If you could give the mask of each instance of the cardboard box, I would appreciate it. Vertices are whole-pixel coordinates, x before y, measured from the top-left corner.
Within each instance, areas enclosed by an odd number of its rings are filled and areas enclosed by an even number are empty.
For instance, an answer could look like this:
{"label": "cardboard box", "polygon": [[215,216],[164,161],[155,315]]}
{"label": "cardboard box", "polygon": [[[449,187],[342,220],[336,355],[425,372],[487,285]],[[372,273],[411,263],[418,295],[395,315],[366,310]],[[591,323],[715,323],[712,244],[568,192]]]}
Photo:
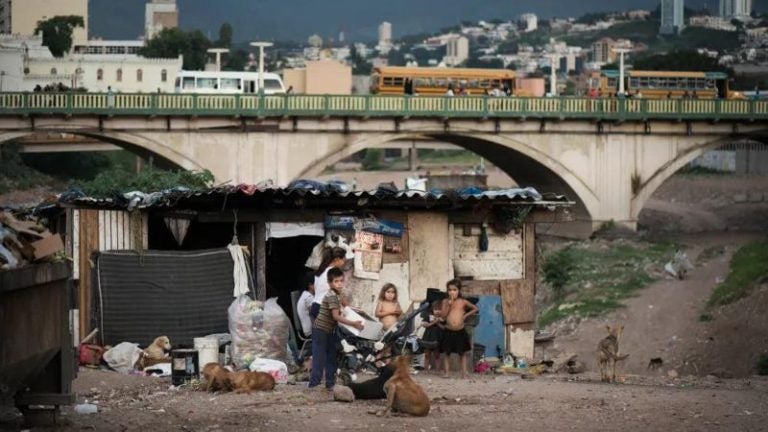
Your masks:
{"label": "cardboard box", "polygon": [[348,307],[345,307],[342,313],[345,318],[354,321],[364,321],[364,327],[362,331],[360,331],[353,327],[345,324],[339,324],[356,336],[371,340],[379,340],[382,333],[382,324],[378,322],[364,312],[362,311],[356,311]]}
{"label": "cardboard box", "polygon": [[34,242],[30,244],[34,250],[34,259],[37,260],[50,256],[64,249],[64,245],[60,235],[55,234]]}

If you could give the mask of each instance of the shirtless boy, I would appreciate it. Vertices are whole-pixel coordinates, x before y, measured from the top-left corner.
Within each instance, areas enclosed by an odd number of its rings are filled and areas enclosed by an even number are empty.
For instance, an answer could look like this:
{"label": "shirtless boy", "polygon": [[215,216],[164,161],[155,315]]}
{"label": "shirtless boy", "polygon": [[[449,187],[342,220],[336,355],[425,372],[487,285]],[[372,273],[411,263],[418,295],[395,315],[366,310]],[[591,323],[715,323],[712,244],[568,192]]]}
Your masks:
{"label": "shirtless boy", "polygon": [[444,325],[442,340],[440,344],[440,350],[444,354],[444,373],[443,377],[449,377],[449,361],[451,353],[457,353],[461,358],[462,377],[467,379],[468,373],[468,353],[471,349],[470,340],[465,328],[465,321],[468,316],[478,313],[478,308],[472,303],[461,297],[461,281],[457,279],[449,281],[446,285],[449,298],[443,301],[443,310],[441,314]]}

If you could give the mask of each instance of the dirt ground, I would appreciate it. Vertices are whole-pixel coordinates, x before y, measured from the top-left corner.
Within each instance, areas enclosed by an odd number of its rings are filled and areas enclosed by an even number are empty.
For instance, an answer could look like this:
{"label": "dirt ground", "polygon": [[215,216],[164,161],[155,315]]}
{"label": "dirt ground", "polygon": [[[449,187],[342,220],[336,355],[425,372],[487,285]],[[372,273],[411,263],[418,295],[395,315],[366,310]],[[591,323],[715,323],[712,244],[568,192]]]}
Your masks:
{"label": "dirt ground", "polygon": [[649,378],[626,376],[623,384],[604,384],[595,382],[595,375],[565,376],[541,376],[529,379],[506,375],[473,376],[470,382],[421,374],[416,378],[432,399],[432,412],[425,418],[398,417],[381,418],[369,413],[383,407],[384,401],[334,402],[325,390],[310,390],[301,385],[279,385],[274,392],[248,395],[214,394],[184,389],[172,389],[167,379],[127,376],[105,371],[83,370],[75,383],[79,401],[97,404],[100,412],[93,414],[75,414],[71,408],[65,409],[63,417],[67,425],[56,430],[66,431],[100,430],[111,431],[167,430],[186,431],[324,431],[328,430],[407,431],[508,430],[635,431],[662,430],[689,431],[764,431],[768,415],[768,379],[733,380]]}
{"label": "dirt ground", "polygon": [[[667,276],[641,291],[637,296],[625,302],[625,307],[602,318],[578,320],[570,319],[553,325],[551,329],[557,334],[551,353],[568,352],[577,354],[590,370],[597,370],[593,360],[597,342],[607,335],[605,326],[620,323],[626,327],[619,343],[622,352],[629,355],[622,368],[627,373],[659,375],[675,374],[704,376],[714,374],[723,377],[747,377],[751,375],[759,353],[768,353],[768,321],[764,314],[768,307],[768,285],[761,286],[751,296],[728,306],[712,310],[705,309],[709,296],[719,281],[723,281],[728,272],[731,255],[741,246],[749,242],[767,238],[763,233],[711,233],[679,236],[671,239],[684,247],[692,262],[698,264],[683,281]],[[657,371],[647,371],[650,358],[661,358],[665,364]],[[698,256],[705,250],[722,252],[706,260],[697,260]]]}

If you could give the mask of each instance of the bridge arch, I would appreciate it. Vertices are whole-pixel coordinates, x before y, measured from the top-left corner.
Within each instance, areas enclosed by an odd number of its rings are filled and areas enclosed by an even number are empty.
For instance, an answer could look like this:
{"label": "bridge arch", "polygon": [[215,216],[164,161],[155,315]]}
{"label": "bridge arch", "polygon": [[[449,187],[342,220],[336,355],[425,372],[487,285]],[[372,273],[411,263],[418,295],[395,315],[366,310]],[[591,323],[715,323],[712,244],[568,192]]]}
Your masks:
{"label": "bridge arch", "polygon": [[364,135],[359,139],[353,139],[341,148],[328,154],[304,168],[299,174],[298,178],[319,176],[325,168],[358,152],[370,148],[384,148],[391,141],[427,138],[456,145],[480,155],[510,176],[519,184],[525,186],[533,186],[543,192],[552,192],[565,195],[577,202],[575,212],[578,219],[586,221],[591,219],[599,204],[599,200],[595,193],[580,177],[558,161],[543,153],[534,146],[501,134],[453,133],[412,133]]}
{"label": "bridge arch", "polygon": [[719,137],[719,138],[706,141],[692,146],[682,153],[662,166],[647,179],[641,183],[638,191],[634,193],[631,203],[630,214],[633,219],[637,220],[641,211],[654,192],[667,180],[677,172],[688,164],[709,151],[714,150],[734,140],[734,137]]}
{"label": "bridge arch", "polygon": [[146,136],[140,133],[113,131],[95,131],[88,129],[74,129],[70,127],[53,127],[38,128],[33,131],[16,131],[0,133],[0,146],[4,143],[38,133],[66,133],[85,137],[115,145],[133,153],[146,158],[150,156],[154,158],[155,163],[165,168],[193,170],[201,170],[205,169],[199,162],[180,152],[167,144]]}

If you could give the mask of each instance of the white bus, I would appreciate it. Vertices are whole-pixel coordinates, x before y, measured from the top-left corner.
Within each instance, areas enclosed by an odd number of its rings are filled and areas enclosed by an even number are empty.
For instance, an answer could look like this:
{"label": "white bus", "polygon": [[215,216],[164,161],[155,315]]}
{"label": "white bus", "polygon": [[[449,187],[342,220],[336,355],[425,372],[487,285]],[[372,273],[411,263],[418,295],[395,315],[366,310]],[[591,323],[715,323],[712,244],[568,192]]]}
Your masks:
{"label": "white bus", "polygon": [[[177,93],[225,94],[235,94],[239,93],[258,94],[259,74],[255,72],[238,72],[224,71],[220,72],[204,71],[181,71],[176,79],[175,88]],[[286,90],[279,75],[274,73],[264,73],[264,93],[268,95],[275,94],[284,94]]]}

